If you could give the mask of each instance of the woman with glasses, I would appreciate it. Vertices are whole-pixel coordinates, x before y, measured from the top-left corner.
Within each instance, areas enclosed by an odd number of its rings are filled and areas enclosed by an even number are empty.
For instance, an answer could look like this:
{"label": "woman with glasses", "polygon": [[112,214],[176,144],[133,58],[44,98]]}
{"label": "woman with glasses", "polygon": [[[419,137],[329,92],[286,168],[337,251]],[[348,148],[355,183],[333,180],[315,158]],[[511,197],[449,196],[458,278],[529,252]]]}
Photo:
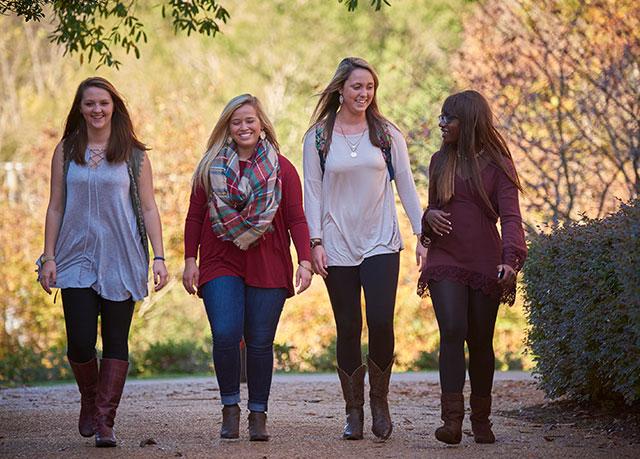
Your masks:
{"label": "woman with glasses", "polygon": [[[487,100],[476,91],[465,91],[448,97],[443,105],[439,123],[442,134],[442,147],[432,156],[429,168],[429,203],[422,220],[422,236],[431,241],[426,264],[418,282],[418,293],[422,295],[429,289],[440,332],[439,366],[441,389],[441,412],[444,425],[435,431],[437,440],[450,444],[460,443],[464,413],[463,389],[465,381],[465,340],[469,351],[469,374],[471,386],[471,421],[475,442],[492,444],[495,440],[489,419],[495,360],[492,343],[495,324],[499,303],[514,303],[516,275],[524,263],[527,253],[519,205],[519,193],[522,189],[507,143],[494,126],[493,116]],[[502,237],[495,226],[499,219]]]}
{"label": "woman with glasses", "polygon": [[[359,58],[345,58],[339,65],[332,79],[322,93],[315,109],[311,126],[305,137],[303,159],[305,191],[305,209],[310,229],[314,270],[324,278],[333,310],[337,331],[337,354],[338,372],[345,401],[347,418],[343,433],[345,439],[362,439],[364,416],[364,379],[367,368],[362,362],[361,347],[362,319],[360,290],[364,290],[369,337],[368,358],[372,431],[378,438],[387,439],[391,433],[392,426],[387,399],[389,380],[394,359],[394,310],[399,268],[399,253],[403,246],[398,223],[392,182],[394,182],[415,234],[419,236],[421,209],[411,171],[406,143],[400,131],[380,113],[376,98],[379,78],[369,63]],[[416,261],[421,267],[427,251],[417,240]]]}

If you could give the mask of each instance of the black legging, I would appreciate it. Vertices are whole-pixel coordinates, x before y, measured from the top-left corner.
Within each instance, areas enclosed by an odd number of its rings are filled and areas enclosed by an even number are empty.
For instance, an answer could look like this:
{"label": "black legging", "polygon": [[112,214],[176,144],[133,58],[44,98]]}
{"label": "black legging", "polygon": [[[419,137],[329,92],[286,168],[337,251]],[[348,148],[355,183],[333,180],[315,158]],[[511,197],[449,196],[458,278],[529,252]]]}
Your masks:
{"label": "black legging", "polygon": [[337,365],[348,374],[352,374],[362,363],[361,346],[362,319],[361,306],[361,288],[364,290],[367,326],[369,331],[369,357],[384,371],[393,358],[394,348],[394,329],[393,325],[395,302],[399,269],[399,253],[392,253],[373,256],[365,259],[359,266],[347,267],[329,267],[325,281],[329,295],[336,323],[337,335]]}
{"label": "black legging", "polygon": [[460,283],[448,280],[429,281],[429,288],[440,332],[440,344],[439,367],[442,392],[462,393],[465,381],[465,365],[464,344],[466,339],[469,353],[469,375],[473,394],[483,397],[491,395],[495,363],[493,347],[493,336],[499,302],[478,291]]}
{"label": "black legging", "polygon": [[70,360],[77,363],[83,363],[93,359],[96,355],[97,327],[98,315],[101,315],[101,331],[103,347],[102,357],[111,359],[128,360],[128,337],[134,309],[134,301],[130,299],[123,301],[112,301],[101,298],[92,288],[66,288],[61,290],[68,344],[67,355]]}

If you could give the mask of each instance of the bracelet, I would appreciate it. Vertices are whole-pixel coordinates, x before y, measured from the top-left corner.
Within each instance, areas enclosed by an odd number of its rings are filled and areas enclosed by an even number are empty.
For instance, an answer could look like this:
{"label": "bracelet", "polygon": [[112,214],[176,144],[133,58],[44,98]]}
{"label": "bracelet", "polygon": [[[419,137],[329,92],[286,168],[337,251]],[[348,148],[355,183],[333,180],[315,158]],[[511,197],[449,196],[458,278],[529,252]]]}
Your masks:
{"label": "bracelet", "polygon": [[163,261],[164,263],[165,259],[165,258],[161,256],[154,256],[153,261]]}
{"label": "bracelet", "polygon": [[314,274],[313,270],[299,263],[299,265],[298,266],[309,272],[313,275]]}
{"label": "bracelet", "polygon": [[322,246],[322,239],[318,238],[314,238],[310,240],[310,246],[312,249],[316,247],[317,246]]}
{"label": "bracelet", "polygon": [[39,260],[42,265],[49,261],[54,261],[55,263],[55,256],[48,256],[43,253],[40,257]]}

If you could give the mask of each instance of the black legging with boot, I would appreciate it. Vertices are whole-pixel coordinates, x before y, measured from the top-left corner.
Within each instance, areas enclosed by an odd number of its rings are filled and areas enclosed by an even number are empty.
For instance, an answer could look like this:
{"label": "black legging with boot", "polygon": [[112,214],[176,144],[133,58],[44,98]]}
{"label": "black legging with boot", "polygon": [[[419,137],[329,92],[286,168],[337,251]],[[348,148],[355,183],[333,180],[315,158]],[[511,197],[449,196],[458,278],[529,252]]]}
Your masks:
{"label": "black legging with boot", "polygon": [[[92,288],[61,288],[68,346],[67,356],[81,393],[81,409],[78,427],[82,436],[89,437],[96,435],[96,446],[115,446],[115,437],[112,432],[106,431],[101,426],[113,427],[116,409],[119,402],[128,369],[128,337],[134,309],[134,301],[130,299],[123,301],[112,301],[101,298]],[[96,357],[97,326],[98,316],[101,316],[101,329],[103,348],[102,359],[99,369]]]}
{"label": "black legging with boot", "polygon": [[470,400],[476,441],[489,443],[496,441],[489,427],[478,430],[488,417],[495,362],[493,347],[493,335],[499,303],[498,299],[493,299],[481,292],[461,283],[449,280],[436,281],[432,280],[428,284],[440,332],[440,351],[439,360],[440,380],[442,391],[441,400],[444,425],[436,430],[436,438],[446,443],[455,444],[461,442],[461,427],[464,416],[464,401],[462,393],[465,381],[465,367],[464,344],[466,340],[469,350],[469,373],[472,391]]}
{"label": "black legging with boot", "polygon": [[440,332],[440,353],[439,358],[440,380],[442,391],[447,393],[462,392],[465,381],[465,364],[464,345],[466,340],[469,352],[469,373],[472,391],[477,396],[489,396],[491,392],[495,363],[493,347],[493,336],[498,308],[498,301],[487,296],[481,292],[463,284],[448,280],[429,281],[429,288]]}
{"label": "black legging with boot", "polygon": [[327,268],[328,274],[325,280],[335,318],[337,331],[337,353],[338,371],[346,404],[347,423],[342,437],[348,439],[362,439],[362,434],[364,395],[364,376],[367,368],[362,364],[361,343],[362,323],[361,300],[361,290],[364,290],[366,318],[369,334],[369,354],[368,359],[371,409],[373,421],[372,430],[376,436],[386,439],[391,434],[392,426],[387,400],[389,381],[393,361],[394,345],[394,330],[393,325],[396,293],[399,269],[399,252],[377,255],[367,258],[358,266],[343,267],[335,266]]}

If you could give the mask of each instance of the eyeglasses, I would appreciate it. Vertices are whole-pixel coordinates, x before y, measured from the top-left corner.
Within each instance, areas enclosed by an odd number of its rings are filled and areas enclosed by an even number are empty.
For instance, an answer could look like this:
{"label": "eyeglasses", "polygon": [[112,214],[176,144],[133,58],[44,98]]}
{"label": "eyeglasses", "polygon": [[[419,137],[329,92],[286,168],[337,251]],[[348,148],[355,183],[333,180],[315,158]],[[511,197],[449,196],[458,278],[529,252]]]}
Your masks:
{"label": "eyeglasses", "polygon": [[451,115],[445,115],[443,114],[439,116],[438,119],[439,124],[449,125],[450,124],[455,120],[459,118],[458,117]]}

